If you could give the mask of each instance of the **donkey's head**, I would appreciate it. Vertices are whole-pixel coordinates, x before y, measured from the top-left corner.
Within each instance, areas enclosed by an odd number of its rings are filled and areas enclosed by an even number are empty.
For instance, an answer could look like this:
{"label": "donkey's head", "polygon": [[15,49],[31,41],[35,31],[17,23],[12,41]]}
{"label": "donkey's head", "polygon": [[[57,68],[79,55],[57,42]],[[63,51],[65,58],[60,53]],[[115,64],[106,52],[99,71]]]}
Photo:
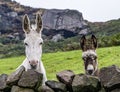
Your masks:
{"label": "donkey's head", "polygon": [[26,36],[24,41],[25,47],[26,56],[31,68],[32,69],[36,69],[37,66],[39,62],[40,57],[41,59],[42,51],[42,45],[43,41],[41,37],[42,25],[42,20],[40,14],[38,14],[40,13],[36,14],[36,17],[35,24],[32,24],[31,26],[29,18],[26,13],[26,15],[24,15],[23,20],[23,24],[22,22],[23,29],[25,33],[25,37]]}
{"label": "donkey's head", "polygon": [[97,70],[97,56],[96,52],[97,44],[97,40],[95,36],[93,34],[90,39],[86,39],[86,37],[84,36],[81,38],[80,43],[83,53],[82,54],[82,58],[84,61],[85,70],[86,74],[93,75],[94,75],[94,74]]}

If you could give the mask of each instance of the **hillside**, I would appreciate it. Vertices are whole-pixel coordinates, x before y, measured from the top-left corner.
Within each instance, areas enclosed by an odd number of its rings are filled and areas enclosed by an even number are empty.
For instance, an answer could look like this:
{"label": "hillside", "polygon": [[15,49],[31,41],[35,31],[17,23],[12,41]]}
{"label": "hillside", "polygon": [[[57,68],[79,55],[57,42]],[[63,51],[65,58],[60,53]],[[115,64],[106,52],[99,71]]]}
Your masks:
{"label": "hillside", "polygon": [[[85,34],[89,33],[89,30],[87,30],[87,25],[84,20],[81,12],[74,10],[64,9],[66,10],[50,9],[34,8],[26,6],[21,5],[18,3],[14,1],[10,0],[0,0],[0,38],[0,58],[5,57],[24,54],[24,47],[23,45],[24,33],[22,30],[22,18],[24,14],[28,14],[31,20],[31,23],[33,23],[35,18],[35,14],[39,11],[42,15],[43,23],[43,28],[42,35],[45,42],[46,40],[47,46],[46,44],[42,47],[47,48],[52,48],[48,45],[54,42],[58,42],[59,41],[64,40],[70,37],[73,37],[79,34]],[[56,50],[53,50],[45,49],[47,50],[44,52],[52,52]],[[48,42],[51,41],[50,43]],[[62,45],[61,47],[63,47]]]}
{"label": "hillside", "polygon": [[80,49],[79,42],[80,39],[82,34],[84,34],[88,36],[92,34],[95,34],[98,39],[98,46],[101,47],[119,46],[120,44],[120,19],[112,20],[105,22],[95,22],[85,21],[82,15],[82,13],[76,10],[71,10],[67,9],[63,10],[53,9],[47,9],[39,8],[39,9],[21,5],[18,3],[14,1],[8,0],[0,0],[0,46],[0,58],[4,58],[6,57],[23,55],[24,53],[24,48],[25,50],[23,43],[24,36],[24,32],[22,30],[22,21],[21,21],[24,14],[28,14],[32,22],[35,17],[35,13],[39,11],[42,15],[44,28],[43,29],[43,38],[44,42],[43,47],[43,52],[48,52],[67,51]]}
{"label": "hillside", "polygon": [[[66,69],[72,70],[76,73],[78,74],[79,73],[84,73],[83,59],[82,61],[81,56],[81,50],[77,50],[73,51],[63,52],[51,53],[43,54],[42,60],[46,69],[47,73],[48,79],[53,79],[57,78],[55,76],[56,73]],[[120,50],[120,46],[118,47],[101,48],[97,49],[97,51],[99,64],[99,68],[112,65],[114,64],[120,66],[120,53],[119,55]],[[5,73],[9,74],[13,71],[21,64],[25,57],[23,56],[18,56],[20,57],[15,57],[3,59],[0,59],[0,74]]]}
{"label": "hillside", "polygon": [[89,26],[91,31],[93,31],[91,32],[97,35],[95,36],[101,36],[99,37],[103,36],[101,37],[106,36],[110,36],[120,33],[120,19],[115,19],[117,20],[112,20],[104,22],[95,22],[91,23],[93,22],[88,22],[87,20],[87,22]]}
{"label": "hillside", "polygon": [[[59,34],[65,38],[77,35],[78,33],[79,35],[81,31],[87,28],[87,24],[85,22],[83,18],[82,13],[76,10],[71,10],[67,9],[63,10],[54,9],[50,9],[34,8],[21,5],[18,3],[14,1],[8,0],[1,0],[0,3],[0,26],[1,24],[0,30],[0,34],[2,35],[6,35],[6,37],[13,39],[17,39],[22,40],[23,36],[22,27],[22,19],[23,15],[28,14],[31,20],[31,23],[34,23],[35,15],[38,11],[41,13],[43,21],[43,34],[46,39],[50,36],[53,36],[49,39],[52,39],[52,37],[58,34]],[[70,35],[66,35],[66,33],[68,34]]]}

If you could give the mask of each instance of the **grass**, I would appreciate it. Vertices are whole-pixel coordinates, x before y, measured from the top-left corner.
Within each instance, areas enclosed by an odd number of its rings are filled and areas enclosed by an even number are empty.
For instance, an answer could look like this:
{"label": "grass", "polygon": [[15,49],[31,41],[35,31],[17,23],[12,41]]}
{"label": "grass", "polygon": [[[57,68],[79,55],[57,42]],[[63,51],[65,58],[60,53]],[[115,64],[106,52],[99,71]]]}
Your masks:
{"label": "grass", "polygon": [[[56,79],[56,73],[67,69],[67,70],[71,70],[75,72],[76,74],[80,73],[84,73],[84,69],[83,62],[81,58],[81,54],[82,54],[81,50],[76,50],[76,51],[60,52],[55,53],[51,53],[43,54],[42,59],[43,62],[46,69],[48,79]],[[114,64],[118,66],[120,66],[120,53],[119,55],[120,50],[120,46],[116,47],[101,48],[97,49],[98,58],[99,64],[99,68],[112,65]],[[20,56],[18,57],[14,57],[10,58],[0,59],[0,74],[4,73],[9,74],[14,71],[15,71],[16,68],[21,64],[25,57],[24,56]]]}

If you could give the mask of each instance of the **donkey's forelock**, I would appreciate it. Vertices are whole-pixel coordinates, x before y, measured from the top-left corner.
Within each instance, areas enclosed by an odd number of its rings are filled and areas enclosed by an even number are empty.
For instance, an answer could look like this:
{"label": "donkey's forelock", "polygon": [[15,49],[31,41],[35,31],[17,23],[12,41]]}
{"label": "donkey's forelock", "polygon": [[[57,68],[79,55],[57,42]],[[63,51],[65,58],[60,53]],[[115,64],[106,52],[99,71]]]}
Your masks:
{"label": "donkey's forelock", "polygon": [[36,24],[32,24],[31,27],[32,31],[35,31],[37,29],[37,25]]}
{"label": "donkey's forelock", "polygon": [[86,50],[88,51],[84,51],[82,54],[82,57],[94,56],[97,57],[97,55],[95,51],[93,50]]}
{"label": "donkey's forelock", "polygon": [[26,32],[26,36],[30,35],[34,35],[40,37],[41,37],[41,33],[42,29],[41,27],[39,34],[36,30],[37,30],[37,25],[35,24],[31,24],[30,26],[30,30],[29,28],[30,32],[27,34]]}

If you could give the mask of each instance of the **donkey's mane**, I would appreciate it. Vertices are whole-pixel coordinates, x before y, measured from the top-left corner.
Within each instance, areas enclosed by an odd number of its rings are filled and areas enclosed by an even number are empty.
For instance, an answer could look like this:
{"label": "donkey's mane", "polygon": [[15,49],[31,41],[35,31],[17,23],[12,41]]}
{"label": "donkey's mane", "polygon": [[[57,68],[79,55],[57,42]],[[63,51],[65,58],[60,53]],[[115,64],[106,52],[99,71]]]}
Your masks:
{"label": "donkey's mane", "polygon": [[31,27],[32,30],[33,28],[34,32],[37,28],[37,25],[36,24],[32,24]]}

